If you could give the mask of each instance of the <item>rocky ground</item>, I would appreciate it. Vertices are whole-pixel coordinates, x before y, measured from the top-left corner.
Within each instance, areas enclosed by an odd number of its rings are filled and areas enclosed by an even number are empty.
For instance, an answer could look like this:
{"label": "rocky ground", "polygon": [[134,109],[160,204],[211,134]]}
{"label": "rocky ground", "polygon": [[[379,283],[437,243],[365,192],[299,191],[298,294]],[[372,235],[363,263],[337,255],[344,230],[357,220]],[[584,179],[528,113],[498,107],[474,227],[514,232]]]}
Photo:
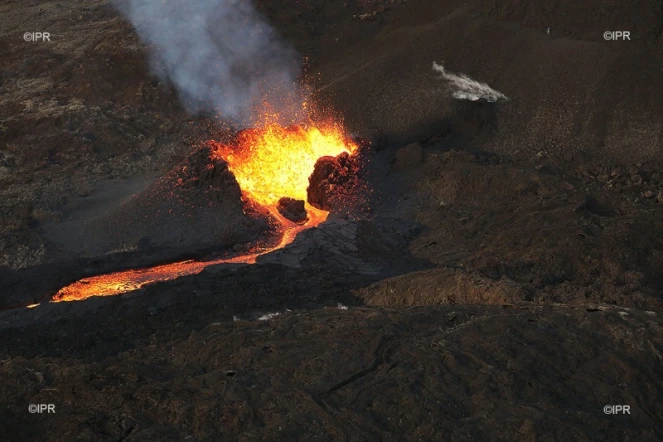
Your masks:
{"label": "rocky ground", "polygon": [[[663,270],[663,156],[662,10],[657,2],[556,1],[541,9],[517,2],[331,1],[260,3],[260,8],[307,60],[305,77],[317,87],[316,97],[342,113],[353,133],[374,139],[362,170],[366,201],[357,217],[334,215],[321,227],[303,232],[288,248],[260,257],[257,265],[223,265],[122,296],[59,304],[44,303],[62,286],[83,276],[147,265],[212,247],[204,239],[221,235],[223,248],[254,239],[264,225],[258,216],[247,217],[232,192],[203,196],[223,208],[229,218],[211,219],[185,166],[198,145],[222,135],[215,121],[185,114],[174,91],[151,76],[143,47],[131,27],[107,1],[78,0],[70,3],[0,1],[0,306],[1,434],[16,440],[662,440],[663,360],[661,278]],[[510,97],[506,103],[458,102],[431,69],[433,60],[485,82]],[[182,178],[176,199],[163,199],[159,211],[175,213],[163,222],[150,218],[146,203]],[[204,179],[226,190],[234,187],[221,163]],[[632,42],[605,42],[603,31],[632,30]],[[51,31],[53,42],[24,42],[23,32]],[[55,403],[56,414],[29,414],[30,403]],[[631,405],[631,415],[605,415],[604,405]],[[200,210],[200,226],[188,218],[189,210]],[[173,227],[192,222],[192,236]],[[37,309],[10,308],[42,301]],[[135,216],[124,231],[114,228]],[[178,200],[191,203],[178,214]],[[95,224],[80,221],[94,213]],[[179,245],[161,254],[164,245]]]}

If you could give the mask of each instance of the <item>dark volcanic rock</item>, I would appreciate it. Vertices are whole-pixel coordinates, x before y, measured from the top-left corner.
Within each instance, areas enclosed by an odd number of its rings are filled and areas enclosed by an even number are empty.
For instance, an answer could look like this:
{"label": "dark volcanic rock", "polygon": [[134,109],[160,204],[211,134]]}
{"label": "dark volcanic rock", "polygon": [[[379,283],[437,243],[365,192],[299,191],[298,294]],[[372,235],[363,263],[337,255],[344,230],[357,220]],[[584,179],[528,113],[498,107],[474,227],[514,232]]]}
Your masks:
{"label": "dark volcanic rock", "polygon": [[183,252],[192,252],[207,248],[249,242],[256,239],[268,230],[268,215],[263,211],[245,204],[242,200],[240,188],[224,160],[213,155],[209,147],[203,147],[194,152],[170,172],[142,191],[112,207],[96,209],[60,224],[51,236],[51,240],[74,257],[94,257],[117,251],[141,249],[165,259]]}
{"label": "dark volcanic rock", "polygon": [[200,199],[201,193],[209,193],[229,198],[241,198],[241,191],[233,175],[229,170],[226,162],[222,159],[213,155],[209,146],[197,150],[162,180],[163,187],[172,189],[175,194],[193,204],[199,205],[204,202]]}
{"label": "dark volcanic rock", "polygon": [[418,143],[412,143],[397,150],[394,155],[394,161],[391,168],[396,171],[406,170],[416,168],[423,160],[423,151],[422,146]]}
{"label": "dark volcanic rock", "polygon": [[354,199],[360,196],[361,182],[359,175],[361,169],[359,156],[344,153],[336,157],[325,156],[319,159],[316,164],[313,173],[310,177],[307,192],[308,202],[315,207],[325,210],[334,211],[345,210],[352,206]]}
{"label": "dark volcanic rock", "polygon": [[288,197],[284,197],[279,200],[277,207],[278,211],[286,218],[296,223],[301,223],[305,222],[309,218],[305,209],[305,202],[302,200],[298,200]]}
{"label": "dark volcanic rock", "polygon": [[[437,440],[436,434],[460,434],[455,440],[570,440],[569,433],[587,441],[661,441],[660,373],[663,344],[661,315],[602,304],[489,306],[452,305],[397,309],[355,307],[348,295],[345,280],[330,279],[324,274],[255,266],[232,273],[198,275],[195,297],[181,280],[147,290],[154,296],[140,296],[121,303],[105,300],[89,303],[51,304],[13,314],[11,327],[5,311],[0,325],[4,339],[0,369],[4,400],[0,431],[9,440],[241,440],[248,433],[256,440],[331,440],[381,440]],[[55,403],[57,411],[37,426],[24,405],[36,394],[46,403]],[[602,409],[616,398],[631,406],[631,415],[606,417]],[[281,315],[255,322],[247,319],[273,311]],[[306,303],[331,307],[307,312]],[[186,302],[175,302],[177,294],[187,293]],[[256,291],[256,280],[269,281]],[[173,396],[164,401],[164,391]]]}

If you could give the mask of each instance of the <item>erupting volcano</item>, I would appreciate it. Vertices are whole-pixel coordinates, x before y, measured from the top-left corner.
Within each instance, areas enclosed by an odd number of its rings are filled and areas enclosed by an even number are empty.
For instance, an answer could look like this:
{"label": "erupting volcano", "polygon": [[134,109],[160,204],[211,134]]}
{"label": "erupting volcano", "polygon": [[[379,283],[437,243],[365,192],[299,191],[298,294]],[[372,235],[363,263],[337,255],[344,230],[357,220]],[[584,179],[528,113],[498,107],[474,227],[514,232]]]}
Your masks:
{"label": "erupting volcano", "polygon": [[[279,239],[276,244],[266,247],[254,246],[248,254],[207,261],[186,261],[167,264],[145,269],[129,270],[86,278],[80,280],[59,290],[51,301],[55,302],[81,300],[95,296],[112,296],[136,290],[148,284],[175,279],[179,277],[198,273],[208,266],[226,263],[255,263],[257,257],[290,244],[299,232],[318,225],[327,219],[328,212],[306,202],[309,179],[319,158],[335,157],[341,154],[351,155],[357,152],[358,145],[348,138],[340,125],[334,124],[317,125],[310,124],[285,127],[275,124],[268,124],[260,128],[247,129],[239,133],[234,141],[227,144],[211,142],[211,161],[221,159],[225,160],[238,183],[247,204],[255,204],[265,208],[275,220]],[[306,212],[300,221],[284,216],[281,204],[285,201],[304,203]]]}

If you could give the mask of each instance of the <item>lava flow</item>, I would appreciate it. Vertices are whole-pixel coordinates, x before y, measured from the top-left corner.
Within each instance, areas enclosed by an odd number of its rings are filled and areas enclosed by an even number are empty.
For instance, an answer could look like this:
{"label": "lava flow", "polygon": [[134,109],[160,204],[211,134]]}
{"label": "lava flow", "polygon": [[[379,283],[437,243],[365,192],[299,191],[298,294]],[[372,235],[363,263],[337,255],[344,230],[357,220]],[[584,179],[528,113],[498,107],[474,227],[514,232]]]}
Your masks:
{"label": "lava flow", "polygon": [[318,225],[327,219],[329,213],[306,204],[307,219],[302,225],[291,221],[280,214],[276,206],[280,198],[285,197],[306,201],[308,181],[318,159],[324,156],[336,156],[345,152],[352,154],[357,150],[357,145],[349,140],[339,126],[334,125],[318,126],[314,125],[285,127],[270,123],[263,128],[245,130],[239,134],[236,142],[231,145],[214,143],[213,155],[219,155],[227,162],[246,198],[268,209],[279,224],[280,241],[274,246],[253,251],[249,254],[208,261],[184,261],[136,270],[129,270],[81,279],[59,290],[51,301],[56,302],[81,300],[95,296],[110,296],[129,292],[155,282],[172,280],[183,276],[197,274],[208,266],[226,263],[241,263],[252,264],[260,256],[290,244],[299,232]]}

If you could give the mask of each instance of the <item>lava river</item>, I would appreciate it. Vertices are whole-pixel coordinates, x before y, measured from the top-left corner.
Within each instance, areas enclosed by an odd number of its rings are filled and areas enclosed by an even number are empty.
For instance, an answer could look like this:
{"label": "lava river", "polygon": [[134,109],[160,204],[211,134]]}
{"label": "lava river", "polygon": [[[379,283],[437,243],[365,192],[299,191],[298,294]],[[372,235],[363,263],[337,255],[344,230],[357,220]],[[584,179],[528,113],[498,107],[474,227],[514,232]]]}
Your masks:
{"label": "lava river", "polygon": [[231,145],[216,143],[213,155],[219,155],[227,162],[246,198],[268,209],[280,226],[278,232],[280,239],[276,245],[263,249],[254,249],[251,253],[227,258],[204,261],[191,260],[161,265],[149,268],[128,270],[81,279],[59,290],[53,298],[53,302],[82,300],[94,296],[110,296],[130,292],[152,283],[171,280],[184,276],[196,274],[209,266],[227,263],[237,263],[254,264],[258,257],[291,244],[299,232],[319,225],[327,219],[329,213],[306,204],[308,219],[303,224],[297,224],[282,216],[277,209],[279,198],[286,197],[306,201],[308,181],[318,159],[325,156],[336,156],[345,152],[353,154],[358,146],[346,137],[341,127],[332,124],[321,126],[312,125],[287,127],[271,124],[263,128],[246,130],[239,134],[237,141]]}

